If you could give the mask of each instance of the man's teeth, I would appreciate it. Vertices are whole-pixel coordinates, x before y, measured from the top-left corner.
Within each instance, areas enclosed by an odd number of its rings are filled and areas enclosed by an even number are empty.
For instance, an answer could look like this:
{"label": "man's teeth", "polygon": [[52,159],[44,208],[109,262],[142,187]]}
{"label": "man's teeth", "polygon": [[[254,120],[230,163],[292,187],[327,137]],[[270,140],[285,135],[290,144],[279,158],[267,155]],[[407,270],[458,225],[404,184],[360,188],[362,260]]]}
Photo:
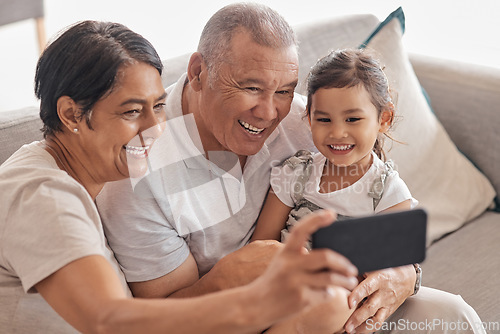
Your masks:
{"label": "man's teeth", "polygon": [[239,120],[238,122],[250,133],[254,134],[258,134],[262,132],[265,128],[260,129],[253,126],[248,123],[247,123],[243,121]]}
{"label": "man's teeth", "polygon": [[334,150],[347,150],[351,149],[354,145],[330,145],[328,146]]}
{"label": "man's teeth", "polygon": [[146,147],[141,146],[137,147],[138,146],[125,146],[126,152],[128,154],[139,156],[142,156],[146,154],[146,151],[148,151],[150,147],[151,146],[144,146]]}

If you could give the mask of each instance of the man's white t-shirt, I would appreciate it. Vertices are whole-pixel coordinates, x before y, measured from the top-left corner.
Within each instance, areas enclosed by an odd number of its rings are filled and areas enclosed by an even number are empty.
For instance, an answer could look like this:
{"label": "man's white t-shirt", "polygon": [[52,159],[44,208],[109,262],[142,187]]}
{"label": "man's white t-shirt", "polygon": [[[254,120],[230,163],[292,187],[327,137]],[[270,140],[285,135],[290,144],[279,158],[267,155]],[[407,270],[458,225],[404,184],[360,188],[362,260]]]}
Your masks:
{"label": "man's white t-shirt", "polygon": [[[252,235],[255,223],[268,190],[271,168],[280,164],[286,158],[301,148],[315,150],[307,121],[304,117],[305,106],[303,97],[296,95],[290,112],[266,141],[262,149],[255,155],[249,156],[242,172],[237,155],[230,152],[208,152],[209,160],[205,157],[193,115],[183,115],[181,105],[182,93],[186,77],[184,74],[176,84],[168,88],[166,106],[168,120],[165,131],[153,146],[150,156],[150,173],[142,179],[124,180],[107,184],[97,198],[97,204],[102,217],[106,235],[128,281],[145,281],[157,278],[169,273],[182,264],[191,251],[196,261],[201,275],[209,271],[220,258],[244,246]],[[288,131],[282,131],[285,126]]]}

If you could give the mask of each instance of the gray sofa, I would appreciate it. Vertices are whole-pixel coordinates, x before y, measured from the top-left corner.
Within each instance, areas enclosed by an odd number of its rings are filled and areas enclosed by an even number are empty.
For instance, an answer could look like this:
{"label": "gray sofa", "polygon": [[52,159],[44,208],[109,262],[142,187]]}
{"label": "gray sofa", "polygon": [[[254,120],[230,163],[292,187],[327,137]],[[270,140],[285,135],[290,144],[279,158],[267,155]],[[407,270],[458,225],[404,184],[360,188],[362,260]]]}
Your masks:
{"label": "gray sofa", "polygon": [[[500,70],[417,55],[409,55],[410,61],[422,86],[428,94],[433,111],[459,150],[471,160],[487,177],[498,193],[500,188],[500,150],[497,146],[500,142],[497,128],[500,124]],[[456,230],[433,241],[428,248],[427,258],[423,263],[423,284],[461,295],[468,303],[476,309],[484,322],[500,322],[500,291],[498,287],[500,268],[500,244],[497,239],[500,234],[500,213],[490,209],[484,212]],[[356,45],[363,41],[379,23],[378,19],[371,15],[353,15],[303,25],[296,27],[300,43],[300,81],[304,79],[310,66],[330,49]],[[20,110],[0,113],[0,164],[24,143],[41,139],[40,122],[37,108],[31,107]],[[170,85],[185,70],[188,59],[188,54],[165,61],[166,67],[163,77],[164,86]],[[299,85],[298,91],[303,93],[303,85]]]}

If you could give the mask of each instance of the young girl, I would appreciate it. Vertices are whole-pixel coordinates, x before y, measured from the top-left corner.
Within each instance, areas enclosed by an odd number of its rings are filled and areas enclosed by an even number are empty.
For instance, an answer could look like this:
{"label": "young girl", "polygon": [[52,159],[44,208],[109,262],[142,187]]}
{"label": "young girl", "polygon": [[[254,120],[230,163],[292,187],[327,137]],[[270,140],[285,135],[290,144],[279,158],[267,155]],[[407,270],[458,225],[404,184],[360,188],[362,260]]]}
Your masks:
{"label": "young girl", "polygon": [[331,53],[317,62],[310,72],[307,83],[308,100],[306,110],[311,128],[314,143],[319,153],[312,154],[306,151],[300,151],[285,161],[281,166],[273,168],[271,176],[271,188],[258,220],[252,240],[265,239],[283,240],[289,227],[294,225],[304,215],[320,208],[334,208],[338,214],[338,219],[351,216],[361,216],[393,210],[404,210],[414,208],[418,202],[411,195],[406,185],[394,169],[391,162],[384,163],[381,159],[386,159],[382,150],[383,137],[391,127],[394,119],[394,108],[389,91],[388,81],[378,62],[363,50],[340,50]]}

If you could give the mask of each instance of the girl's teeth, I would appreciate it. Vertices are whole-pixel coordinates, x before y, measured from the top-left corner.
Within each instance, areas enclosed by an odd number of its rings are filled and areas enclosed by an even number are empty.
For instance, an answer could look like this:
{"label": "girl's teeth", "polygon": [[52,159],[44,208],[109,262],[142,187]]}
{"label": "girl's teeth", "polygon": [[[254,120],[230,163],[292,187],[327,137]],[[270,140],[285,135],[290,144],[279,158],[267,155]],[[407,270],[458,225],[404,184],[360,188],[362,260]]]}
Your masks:
{"label": "girl's teeth", "polygon": [[264,130],[264,128],[260,129],[253,126],[248,123],[245,122],[240,120],[238,122],[249,132],[253,134],[258,134]]}
{"label": "girl's teeth", "polygon": [[352,145],[330,145],[328,146],[334,150],[348,150],[352,148],[354,146]]}

